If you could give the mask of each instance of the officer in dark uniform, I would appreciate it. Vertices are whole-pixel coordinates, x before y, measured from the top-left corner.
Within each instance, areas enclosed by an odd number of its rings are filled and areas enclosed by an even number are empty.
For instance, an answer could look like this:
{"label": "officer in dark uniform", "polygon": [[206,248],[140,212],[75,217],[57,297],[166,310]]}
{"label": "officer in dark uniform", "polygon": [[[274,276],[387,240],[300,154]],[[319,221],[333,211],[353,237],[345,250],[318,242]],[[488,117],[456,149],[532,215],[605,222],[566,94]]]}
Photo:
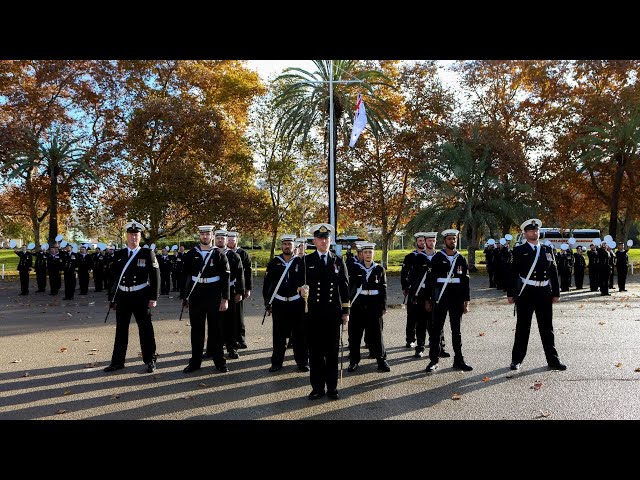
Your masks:
{"label": "officer in dark uniform", "polygon": [[349,372],[353,372],[358,368],[360,360],[360,345],[364,330],[368,332],[367,344],[373,357],[377,359],[378,369],[386,372],[390,371],[383,339],[383,317],[386,313],[387,301],[387,291],[386,274],[384,268],[373,261],[375,244],[367,243],[362,246],[362,250],[364,259],[363,263],[357,263],[349,272],[349,277],[351,305],[350,320],[348,326],[350,359]]}
{"label": "officer in dark uniform", "polygon": [[561,292],[569,292],[569,280],[571,272],[569,262],[568,246],[565,242],[560,246],[561,252],[557,259],[557,266],[559,275],[560,283],[560,288]]}
{"label": "officer in dark uniform", "polygon": [[[227,239],[227,230],[215,230],[215,246],[227,257],[230,273],[230,278],[229,282],[230,288],[228,309],[223,314],[223,330],[224,340],[229,358],[234,359],[240,358],[237,351],[237,305],[241,300],[244,289],[244,278],[242,262],[239,255],[226,247]],[[206,351],[203,358],[208,358],[212,356],[213,339],[208,339],[206,345]]]}
{"label": "officer in dark uniform", "polygon": [[586,263],[583,253],[583,248],[580,244],[576,248],[576,252],[574,255],[574,273],[575,277],[576,289],[582,289],[583,287],[584,275]]}
{"label": "officer in dark uniform", "polygon": [[301,287],[301,293],[308,303],[307,321],[310,361],[310,379],[312,391],[308,397],[310,401],[325,396],[325,384],[327,388],[326,394],[329,398],[338,400],[339,396],[337,388],[339,343],[341,334],[341,325],[347,325],[349,320],[349,280],[345,262],[342,258],[329,251],[330,241],[330,234],[335,228],[329,224],[321,224],[311,227],[314,237],[313,241],[317,251],[304,257],[306,284]]}
{"label": "officer in dark uniform", "polygon": [[489,288],[495,288],[495,267],[494,263],[495,239],[492,238],[487,241],[487,246],[484,250],[486,266],[487,273],[489,278]]}
{"label": "officer in dark uniform", "polygon": [[19,272],[20,281],[21,287],[21,293],[18,295],[28,295],[29,291],[29,273],[32,267],[33,261],[33,256],[31,252],[27,250],[27,246],[23,245],[20,251],[14,249],[14,253],[19,256],[19,260],[17,268]]}
{"label": "officer in dark uniform", "polygon": [[503,290],[505,286],[505,275],[503,269],[502,252],[506,243],[506,239],[502,238],[501,237],[494,251],[494,255],[495,285],[497,290]]}
{"label": "officer in dark uniform", "polygon": [[162,250],[162,255],[158,257],[158,261],[160,268],[160,295],[169,295],[171,286],[170,284],[171,266],[171,260],[168,255],[168,250],[165,246]]}
{"label": "officer in dark uniform", "polygon": [[244,285],[244,291],[240,292],[242,295],[241,300],[236,305],[236,332],[237,348],[242,349],[247,349],[246,338],[246,331],[244,317],[244,300],[250,298],[252,287],[252,269],[250,256],[245,250],[238,246],[239,238],[238,232],[230,231],[227,237],[227,248],[240,256],[243,269]]}
{"label": "officer in dark uniform", "polygon": [[[428,290],[425,287],[432,260],[436,253],[435,248],[437,236],[438,232],[422,232],[425,238],[425,249],[417,255],[410,273],[409,280],[410,287],[409,292],[408,301],[413,307],[416,320],[416,342],[414,358],[420,358],[424,357],[424,353],[427,342],[427,333],[431,327],[433,319],[431,304],[427,302],[429,298]],[[440,358],[446,358],[451,357],[449,353],[445,351],[445,344],[444,333],[442,329],[440,339]]]}
{"label": "officer in dark uniform", "polygon": [[56,244],[50,247],[47,259],[47,268],[49,275],[50,295],[57,295],[61,286],[61,272],[63,269],[63,259],[58,252],[58,245]]}
{"label": "officer in dark uniform", "polygon": [[601,296],[607,296],[611,295],[609,292],[609,277],[612,271],[612,265],[611,267],[610,257],[607,251],[607,246],[605,241],[602,241],[598,248],[598,266],[599,264],[598,274],[600,286]]}
{"label": "officer in dark uniform", "polygon": [[79,253],[77,256],[78,280],[80,291],[79,295],[87,295],[89,286],[90,272],[93,267],[93,260],[92,256],[87,253],[87,247],[84,245],[79,247]]}
{"label": "officer in dark uniform", "polygon": [[598,290],[599,286],[599,276],[598,253],[595,244],[591,243],[590,246],[590,250],[587,252],[589,277],[590,291],[594,292]]}
{"label": "officer in dark uniform", "polygon": [[429,295],[428,301],[432,310],[433,319],[429,329],[430,361],[426,368],[426,372],[433,372],[438,368],[441,346],[441,335],[448,311],[452,335],[452,344],[454,352],[453,368],[465,371],[470,371],[474,368],[465,362],[462,352],[461,327],[462,314],[469,312],[470,293],[468,267],[466,259],[455,249],[459,232],[455,229],[447,229],[442,232],[444,239],[444,248],[433,256],[425,286]]}
{"label": "officer in dark uniform", "polygon": [[[267,265],[263,286],[263,295],[265,307],[268,315],[272,315],[273,321],[272,333],[273,343],[270,372],[276,372],[282,368],[287,344],[287,337],[291,338],[296,363],[300,371],[309,371],[308,362],[309,355],[306,336],[304,317],[304,302],[297,289],[304,283],[302,258],[294,254],[293,247],[295,240],[295,235],[282,235],[281,240],[282,253],[274,257]],[[275,289],[280,281],[279,289],[274,293]]]}
{"label": "officer in dark uniform", "polygon": [[172,289],[171,287],[172,292],[178,292],[179,290],[178,276],[177,267],[178,267],[177,262],[177,245],[176,248],[171,247],[169,251],[170,253],[169,257],[171,262],[171,279]]}
{"label": "officer in dark uniform", "polygon": [[626,291],[626,285],[627,271],[629,262],[627,249],[625,246],[624,242],[620,241],[618,244],[618,248],[615,254],[616,258],[617,280],[619,291]]}
{"label": "officer in dark uniform", "polygon": [[65,288],[65,296],[62,300],[72,300],[74,297],[76,285],[76,275],[78,264],[77,253],[73,251],[73,247],[69,244],[66,245],[66,251],[62,257],[63,261],[63,272]]}
{"label": "officer in dark uniform", "polygon": [[192,355],[188,364],[183,371],[187,373],[200,369],[203,356],[203,351],[205,340],[205,324],[207,324],[209,350],[217,370],[224,373],[228,371],[223,349],[224,339],[223,313],[229,308],[229,267],[226,255],[212,245],[213,226],[204,225],[199,227],[200,244],[191,249],[183,255],[185,279],[183,305],[189,307],[189,316],[191,327],[191,337]]}
{"label": "officer in dark uniform", "polygon": [[502,280],[501,289],[506,292],[508,285],[508,280],[510,277],[510,275],[512,264],[513,251],[512,251],[510,242],[512,238],[510,234],[506,234],[504,239],[504,243],[500,251],[500,268],[502,276]]}
{"label": "officer in dark uniform", "polygon": [[616,267],[616,257],[613,249],[616,246],[615,241],[611,240],[607,243],[607,251],[609,262],[609,289],[614,289],[614,271]]}
{"label": "officer in dark uniform", "polygon": [[[35,270],[38,288],[37,292],[45,292],[46,288],[47,261],[47,251],[43,249],[41,245],[36,246],[35,261]],[[46,248],[49,246],[45,244]]]}
{"label": "officer in dark uniform", "polygon": [[[426,243],[425,232],[418,232],[414,234],[416,249],[405,256],[401,269],[400,280],[404,296],[408,297],[411,287],[410,279],[414,265],[424,258],[424,251],[426,247]],[[416,324],[417,320],[416,315],[416,305],[410,301],[411,299],[407,298],[406,307],[407,314],[406,321],[406,348],[412,348],[416,346]]]}
{"label": "officer in dark uniform", "polygon": [[176,273],[178,281],[178,288],[180,293],[179,298],[183,300],[185,295],[184,292],[185,279],[184,274],[184,260],[185,250],[184,245],[180,245],[176,253],[175,266]]}
{"label": "officer in dark uniform", "polygon": [[114,346],[111,362],[103,371],[110,372],[124,368],[128,341],[129,325],[133,313],[138,327],[143,360],[146,365],[146,373],[153,373],[156,369],[156,345],[151,316],[151,309],[156,307],[159,290],[159,266],[155,254],[151,249],[141,248],[139,244],[143,227],[139,222],[131,221],[125,225],[128,245],[115,253],[111,270],[112,280],[112,287],[110,293],[110,308],[116,308],[116,330]]}
{"label": "officer in dark uniform", "polygon": [[542,224],[539,219],[530,219],[520,225],[527,242],[517,246],[514,250],[512,277],[507,294],[509,304],[516,302],[517,310],[517,318],[515,338],[512,353],[512,362],[510,368],[514,370],[519,370],[526,355],[533,313],[535,312],[546,360],[550,369],[559,370],[566,370],[567,366],[561,363],[555,345],[552,319],[553,315],[552,304],[559,301],[560,293],[557,269],[551,248],[538,242],[540,228]]}
{"label": "officer in dark uniform", "polygon": [[112,271],[114,256],[114,250],[112,245],[109,245],[106,250],[104,257],[104,273],[103,278],[104,284],[104,288],[107,292],[107,294],[109,297],[112,285]]}
{"label": "officer in dark uniform", "polygon": [[106,246],[102,244],[98,244],[96,247],[96,252],[92,256],[92,266],[94,281],[95,292],[100,292],[103,290],[104,282],[105,258],[102,247]]}

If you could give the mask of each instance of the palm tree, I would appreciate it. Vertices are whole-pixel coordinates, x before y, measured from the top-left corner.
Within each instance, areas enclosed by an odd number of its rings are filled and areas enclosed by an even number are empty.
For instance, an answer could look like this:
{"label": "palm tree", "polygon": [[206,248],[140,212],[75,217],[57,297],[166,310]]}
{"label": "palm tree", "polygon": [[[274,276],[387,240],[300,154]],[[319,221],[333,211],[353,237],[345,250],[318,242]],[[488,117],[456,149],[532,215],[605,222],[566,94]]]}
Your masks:
{"label": "palm tree", "polygon": [[458,128],[454,128],[452,141],[439,145],[438,162],[419,173],[420,179],[428,190],[428,197],[433,199],[432,203],[417,213],[407,226],[409,231],[416,231],[425,227],[441,229],[453,226],[465,234],[468,244],[468,259],[470,271],[475,271],[475,254],[481,234],[485,227],[491,230],[504,223],[515,224],[515,219],[522,218],[532,211],[525,202],[515,202],[505,199],[514,194],[520,195],[528,190],[528,186],[521,184],[513,184],[506,185],[492,172],[492,152],[489,146],[480,139],[478,128],[474,127],[470,139]]}
{"label": "palm tree", "polygon": [[[577,139],[577,144],[582,147],[582,152],[579,156],[578,160],[581,172],[586,172],[589,176],[591,184],[602,200],[609,203],[610,218],[609,223],[609,234],[615,239],[624,233],[619,217],[619,213],[621,197],[625,175],[630,176],[634,171],[633,165],[637,162],[640,143],[640,110],[634,110],[626,119],[622,116],[614,117],[608,122],[600,122],[596,125],[588,126],[583,129],[588,133]],[[638,193],[631,192],[630,202],[634,200],[633,196]]]}
{"label": "palm tree", "polygon": [[59,183],[61,179],[66,183],[80,173],[85,174],[95,180],[96,175],[86,162],[87,151],[76,144],[81,141],[82,137],[66,139],[60,130],[56,130],[51,136],[50,142],[43,141],[30,131],[24,131],[28,147],[15,152],[12,159],[10,177],[16,177],[27,171],[38,171],[43,175],[49,177],[49,230],[48,243],[53,244],[58,233],[58,205]]}
{"label": "palm tree", "polygon": [[[288,68],[275,80],[281,90],[275,99],[275,106],[282,111],[276,126],[278,134],[292,143],[299,137],[304,145],[312,128],[317,127],[327,133],[329,122],[329,80],[336,82],[333,88],[334,117],[333,128],[333,135],[336,140],[340,131],[343,135],[344,142],[348,143],[350,122],[352,122],[355,109],[356,92],[364,90],[363,94],[367,111],[367,121],[372,133],[377,138],[380,134],[391,132],[391,123],[387,114],[388,107],[385,101],[376,94],[375,87],[379,85],[389,85],[389,79],[381,72],[377,70],[361,69],[359,62],[352,60],[312,60],[318,70],[312,73],[300,68]],[[334,160],[338,144],[334,140],[333,151]],[[361,81],[357,83],[343,83],[352,80]],[[331,152],[327,153],[328,160],[331,156]],[[324,136],[326,144],[328,134]]]}

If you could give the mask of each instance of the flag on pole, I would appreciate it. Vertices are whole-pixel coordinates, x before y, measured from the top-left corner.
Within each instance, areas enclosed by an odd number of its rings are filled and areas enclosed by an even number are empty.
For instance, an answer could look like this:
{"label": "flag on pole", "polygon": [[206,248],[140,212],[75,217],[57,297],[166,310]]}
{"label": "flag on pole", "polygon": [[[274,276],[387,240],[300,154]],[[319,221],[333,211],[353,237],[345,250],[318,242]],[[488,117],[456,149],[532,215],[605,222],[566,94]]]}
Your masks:
{"label": "flag on pole", "polygon": [[365,106],[360,93],[359,95],[358,93],[356,105],[356,110],[354,118],[354,122],[350,141],[349,146],[354,147],[355,143],[366,126],[367,120]]}

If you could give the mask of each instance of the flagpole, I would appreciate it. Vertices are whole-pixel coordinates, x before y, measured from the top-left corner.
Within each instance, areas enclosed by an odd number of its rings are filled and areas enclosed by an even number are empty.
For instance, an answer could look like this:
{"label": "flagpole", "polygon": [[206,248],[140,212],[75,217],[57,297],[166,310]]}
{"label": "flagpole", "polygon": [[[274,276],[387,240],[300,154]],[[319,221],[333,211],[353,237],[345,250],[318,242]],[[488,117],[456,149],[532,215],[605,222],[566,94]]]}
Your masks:
{"label": "flagpole", "polygon": [[330,60],[329,87],[329,130],[330,128],[329,143],[330,152],[329,161],[329,224],[333,226],[335,230],[334,235],[337,235],[337,219],[335,187],[335,166],[334,143],[334,113],[333,90],[333,60]]}

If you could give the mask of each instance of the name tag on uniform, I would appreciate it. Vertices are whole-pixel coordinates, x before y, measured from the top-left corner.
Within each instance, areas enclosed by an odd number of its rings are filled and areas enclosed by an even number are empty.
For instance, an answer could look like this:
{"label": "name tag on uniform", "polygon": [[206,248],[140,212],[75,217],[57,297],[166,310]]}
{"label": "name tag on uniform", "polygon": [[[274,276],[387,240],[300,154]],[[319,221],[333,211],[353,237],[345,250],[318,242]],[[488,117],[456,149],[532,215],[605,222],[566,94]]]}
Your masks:
{"label": "name tag on uniform", "polygon": [[553,261],[552,254],[548,253],[546,253],[546,257],[549,262],[552,262]]}
{"label": "name tag on uniform", "polygon": [[145,267],[146,265],[146,259],[138,259],[137,264],[138,267]]}

